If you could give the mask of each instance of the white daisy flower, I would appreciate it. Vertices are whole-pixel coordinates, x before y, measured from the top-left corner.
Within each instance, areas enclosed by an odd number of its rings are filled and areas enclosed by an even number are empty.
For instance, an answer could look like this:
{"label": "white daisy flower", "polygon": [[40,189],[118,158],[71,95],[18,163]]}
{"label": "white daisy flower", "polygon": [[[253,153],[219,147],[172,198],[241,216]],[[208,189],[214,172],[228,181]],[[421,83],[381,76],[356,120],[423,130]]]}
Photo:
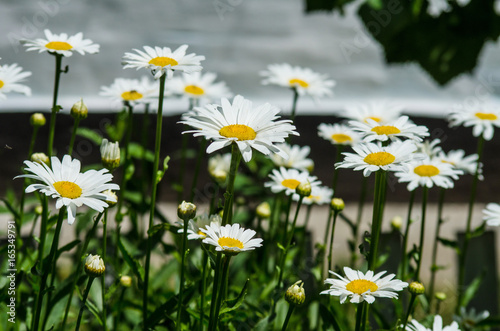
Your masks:
{"label": "white daisy flower", "polygon": [[486,221],[487,225],[492,226],[500,226],[500,205],[496,203],[488,203],[483,211],[484,217],[483,215],[483,220]]}
{"label": "white daisy flower", "polygon": [[453,180],[457,180],[459,175],[464,173],[460,170],[456,170],[452,165],[436,160],[426,159],[409,163],[409,169],[404,171],[399,171],[395,173],[395,176],[399,178],[400,183],[408,182],[407,190],[412,191],[419,186],[424,186],[430,188],[435,185],[446,189],[453,188],[454,184]]}
{"label": "white daisy flower", "polygon": [[13,64],[0,66],[0,99],[6,99],[5,94],[12,92],[22,93],[30,97],[31,93],[31,89],[27,86],[23,84],[18,84],[23,81],[28,77],[31,76],[32,73],[28,71],[22,72],[22,68],[15,63]]}
{"label": "white daisy flower", "polygon": [[254,230],[240,228],[240,225],[236,223],[232,225],[228,224],[224,226],[214,223],[209,224],[211,225],[207,225],[205,229],[200,229],[208,236],[201,242],[215,246],[216,251],[221,251],[227,254],[237,254],[244,251],[254,250],[256,248],[262,246],[263,239],[257,238],[252,239],[256,233]]}
{"label": "white daisy flower", "polygon": [[113,101],[125,103],[126,102],[133,104],[144,103],[149,103],[153,101],[153,99],[158,97],[158,86],[156,82],[152,81],[144,75],[140,80],[134,79],[116,78],[110,86],[102,86],[99,95],[111,98]]}
{"label": "white daisy flower", "polygon": [[328,141],[335,145],[347,145],[352,146],[357,144],[361,140],[359,134],[346,125],[342,124],[331,124],[321,123],[318,127],[318,135]]}
{"label": "white daisy flower", "polygon": [[438,315],[435,315],[433,324],[432,329],[429,329],[422,325],[418,322],[416,320],[412,320],[409,325],[406,326],[406,331],[460,331],[459,326],[456,322],[452,322],[449,326],[445,326],[443,329],[443,324],[442,317]]}
{"label": "white daisy flower", "polygon": [[356,131],[360,132],[363,136],[363,141],[367,142],[378,141],[383,141],[392,140],[390,141],[400,140],[400,138],[407,138],[419,142],[423,141],[422,137],[430,136],[427,127],[423,126],[417,126],[410,121],[408,116],[401,116],[397,120],[385,124],[381,124],[371,119],[367,119],[366,122],[353,121],[349,121],[349,125]]}
{"label": "white daisy flower", "polygon": [[28,47],[26,51],[39,51],[39,53],[46,51],[53,54],[59,54],[68,57],[72,55],[75,51],[85,56],[85,53],[94,54],[99,52],[99,45],[93,43],[93,41],[89,39],[83,39],[83,35],[81,32],[69,37],[65,32],[58,35],[53,33],[47,29],[43,30],[47,39],[40,38],[33,40],[21,40],[21,42],[24,46]]}
{"label": "white daisy flower", "polygon": [[274,164],[274,165],[278,167],[293,168],[310,172],[313,170],[314,166],[313,160],[307,157],[310,153],[310,146],[305,146],[301,147],[298,145],[294,145],[292,146],[286,143],[277,145],[277,146],[288,155],[288,160],[276,154],[271,154],[270,157]]}
{"label": "white daisy flower", "polygon": [[268,175],[272,180],[272,181],[264,183],[264,187],[269,187],[273,193],[285,192],[286,195],[295,194],[296,189],[299,184],[309,182],[311,185],[311,189],[316,186],[318,186],[322,183],[315,176],[311,176],[307,171],[300,171],[296,169],[287,169],[281,166],[279,170],[273,169],[272,173]]}
{"label": "white daisy flower", "polygon": [[440,145],[439,144],[441,143],[440,139],[435,139],[431,141],[427,140],[419,143],[416,143],[417,147],[417,153],[420,153],[426,155],[431,159],[433,159],[443,153],[443,151]]}
{"label": "white daisy flower", "polygon": [[[188,232],[187,239],[190,240],[202,240],[206,238],[206,234],[202,230],[207,226],[214,224],[219,227],[222,222],[221,217],[217,214],[211,215],[206,214],[198,216],[194,219],[189,220],[187,234]],[[182,220],[178,223],[180,227],[177,233],[184,233],[184,221]]]}
{"label": "white daisy flower", "polygon": [[[463,171],[468,174],[474,175],[477,169],[477,165],[478,155],[476,154],[472,154],[465,157],[465,150],[452,150],[447,153],[441,152],[437,157],[440,161],[444,163],[448,163],[452,165],[456,168]],[[479,174],[480,174],[479,178],[482,180],[483,179],[482,172],[482,164],[480,164]]]}
{"label": "white daisy flower", "polygon": [[400,104],[395,103],[385,100],[378,100],[361,104],[357,104],[348,106],[340,115],[345,118],[358,121],[367,123],[367,120],[370,119],[380,124],[390,123],[400,117],[402,112],[403,108]]}
{"label": "white daisy flower", "polygon": [[491,140],[494,133],[494,127],[500,127],[500,110],[496,107],[489,104],[485,103],[480,110],[469,108],[451,112],[449,116],[450,126],[452,127],[462,125],[466,127],[473,127],[473,136],[478,137],[482,135],[485,140]]}
{"label": "white daisy flower", "polygon": [[420,156],[413,153],[417,148],[414,142],[409,140],[402,142],[394,142],[387,146],[383,147],[379,144],[370,143],[366,144],[360,144],[352,148],[357,153],[341,153],[345,156],[344,161],[335,164],[336,168],[354,168],[355,171],[362,170],[365,177],[368,177],[371,173],[379,170],[390,171],[403,171],[408,169],[408,165],[411,160]]}
{"label": "white daisy flower", "polygon": [[468,312],[463,305],[460,309],[460,316],[454,316],[454,320],[466,330],[474,330],[477,324],[482,321],[487,319],[490,315],[489,311],[484,310],[484,311],[476,313],[475,308],[471,308]]}
{"label": "white daisy flower", "polygon": [[221,98],[228,98],[232,96],[232,94],[224,81],[215,83],[217,76],[216,74],[209,72],[202,74],[199,72],[194,72],[191,74],[183,74],[182,77],[175,77],[167,82],[166,86],[166,90],[174,94],[190,99],[200,99],[217,100]]}
{"label": "white daisy flower", "polygon": [[185,55],[188,45],[182,45],[174,51],[167,47],[157,47],[153,48],[148,46],[144,46],[144,51],[133,49],[137,54],[128,52],[124,54],[122,64],[124,65],[124,69],[129,68],[136,68],[138,71],[140,68],[151,69],[156,80],[166,73],[168,79],[172,78],[174,71],[179,71],[189,73],[187,74],[203,70],[199,62],[205,60],[205,56],[198,56],[193,53]]}
{"label": "white daisy flower", "polygon": [[296,131],[290,120],[278,120],[279,109],[267,103],[253,109],[251,101],[237,95],[233,100],[232,105],[227,98],[221,98],[221,106],[214,104],[209,104],[202,107],[195,107],[193,112],[188,112],[180,123],[186,124],[196,129],[182,133],[194,133],[194,137],[201,136],[214,140],[207,148],[207,153],[211,153],[233,143],[237,144],[245,161],[249,162],[252,157],[252,148],[266,155],[275,153],[285,158],[289,157],[274,143],[282,143],[290,134],[299,135]]}
{"label": "white daisy flower", "polygon": [[[329,204],[331,202],[333,194],[333,190],[326,186],[312,186],[311,193],[308,197],[304,197],[302,203],[308,205],[314,204],[317,205]],[[292,198],[295,201],[299,201],[300,197],[298,194],[294,194]]]}
{"label": "white daisy flower", "polygon": [[320,294],[328,294],[334,296],[340,296],[340,304],[344,303],[349,296],[351,303],[360,303],[364,301],[370,304],[374,302],[376,297],[397,298],[398,296],[397,291],[402,291],[409,284],[394,278],[395,274],[391,274],[381,278],[387,271],[383,271],[374,275],[374,272],[370,270],[365,273],[353,270],[348,267],[344,267],[345,278],[332,271],[328,271],[340,279],[327,278],[324,283],[331,285],[330,289],[321,292]]}
{"label": "white daisy flower", "polygon": [[28,161],[23,162],[28,167],[24,169],[32,174],[21,175],[14,178],[29,178],[43,182],[29,185],[26,189],[26,193],[37,191],[51,197],[56,199],[56,208],[59,209],[63,206],[67,206],[68,216],[68,223],[72,225],[76,216],[76,208],[85,205],[97,211],[102,212],[108,205],[105,201],[111,197],[101,192],[108,190],[119,190],[119,185],[110,182],[113,177],[107,169],[95,170],[89,170],[80,174],[81,165],[80,161],[76,159],[71,159],[71,156],[65,155],[61,161],[56,157],[51,157],[51,168],[44,163],[39,163]]}
{"label": "white daisy flower", "polygon": [[314,98],[319,97],[328,96],[332,94],[332,89],[336,83],[332,80],[327,80],[328,76],[317,73],[308,68],[294,67],[286,63],[281,64],[274,64],[268,65],[267,71],[262,71],[259,75],[266,77],[262,82],[263,85],[276,85],[295,89],[299,95],[309,95]]}
{"label": "white daisy flower", "polygon": [[225,182],[230,170],[231,160],[231,153],[224,154],[217,154],[209,158],[208,163],[208,171],[210,176],[218,182],[221,183]]}

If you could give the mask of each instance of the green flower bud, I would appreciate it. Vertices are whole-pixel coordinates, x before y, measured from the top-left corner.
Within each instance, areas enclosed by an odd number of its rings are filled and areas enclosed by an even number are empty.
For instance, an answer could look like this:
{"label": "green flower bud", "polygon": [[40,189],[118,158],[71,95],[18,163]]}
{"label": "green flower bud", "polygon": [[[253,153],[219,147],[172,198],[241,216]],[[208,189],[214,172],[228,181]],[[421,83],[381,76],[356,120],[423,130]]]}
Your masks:
{"label": "green flower bud", "polygon": [[256,211],[257,216],[262,219],[267,219],[269,218],[271,214],[271,210],[270,206],[268,202],[262,202],[257,206]]}
{"label": "green flower bud", "polygon": [[127,288],[131,287],[132,283],[132,279],[131,277],[127,275],[124,275],[120,277],[120,285]]}
{"label": "green flower bud", "polygon": [[287,302],[291,305],[300,305],[304,303],[305,299],[305,291],[303,287],[303,281],[299,280],[291,286],[288,289],[285,294],[285,298]]}
{"label": "green flower bud", "polygon": [[31,156],[31,160],[32,162],[36,162],[41,164],[44,163],[49,166],[50,166],[50,158],[44,153],[33,153]]}
{"label": "green flower bud", "polygon": [[33,127],[40,127],[45,125],[46,124],[46,120],[45,116],[41,113],[33,113],[30,118],[30,122]]}
{"label": "green flower bud", "polygon": [[403,223],[403,220],[401,216],[394,216],[396,217],[392,218],[390,224],[391,224],[391,228],[395,231],[399,231],[402,227]]}
{"label": "green flower bud", "polygon": [[415,282],[410,283],[409,288],[409,292],[415,295],[423,294],[425,292],[425,288],[422,283],[414,281]]}
{"label": "green flower bud", "polygon": [[99,255],[95,255],[89,254],[86,259],[85,264],[85,270],[89,277],[98,277],[102,276],[105,270],[105,266],[103,261],[101,257]]}
{"label": "green flower bud", "polygon": [[339,198],[333,198],[331,201],[331,207],[334,211],[338,212],[342,211],[345,207],[345,203],[344,203],[343,199]]}
{"label": "green flower bud", "polygon": [[83,99],[79,99],[81,100],[77,102],[72,106],[70,113],[75,119],[83,119],[87,118],[88,114],[88,109],[86,105],[84,104]]}
{"label": "green flower bud", "polygon": [[106,191],[101,192],[107,196],[107,197],[105,201],[109,206],[109,207],[113,207],[117,203],[118,199],[118,197],[116,193],[111,190],[104,190]]}
{"label": "green flower bud", "polygon": [[444,292],[436,292],[435,294],[435,298],[440,301],[442,301],[446,300],[447,296]]}
{"label": "green flower bud", "polygon": [[299,196],[303,197],[307,197],[311,195],[311,189],[312,191],[311,184],[308,182],[302,182],[304,183],[300,183],[296,188],[296,192]]}
{"label": "green flower bud", "polygon": [[196,205],[193,205],[195,204],[189,202],[183,201],[178,207],[177,213],[179,218],[180,218],[185,221],[192,219],[196,216]]}
{"label": "green flower bud", "polygon": [[101,158],[103,166],[109,170],[112,171],[117,168],[120,164],[120,150],[118,142],[110,143],[107,139],[103,139],[101,145],[100,150],[101,154]]}

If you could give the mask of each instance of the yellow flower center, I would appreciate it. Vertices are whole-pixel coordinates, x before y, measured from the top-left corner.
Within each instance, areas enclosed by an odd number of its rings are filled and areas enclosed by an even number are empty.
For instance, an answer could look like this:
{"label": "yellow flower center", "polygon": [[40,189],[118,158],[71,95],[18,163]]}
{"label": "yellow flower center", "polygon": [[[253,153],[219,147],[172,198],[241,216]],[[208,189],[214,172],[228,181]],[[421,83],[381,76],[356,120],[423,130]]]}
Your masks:
{"label": "yellow flower center", "polygon": [[289,84],[292,86],[296,86],[298,85],[304,88],[306,88],[310,85],[308,83],[300,79],[294,78],[289,81]]}
{"label": "yellow flower center", "polygon": [[379,135],[388,135],[401,133],[401,132],[397,127],[391,126],[379,126],[372,128],[371,131],[376,133]]}
{"label": "yellow flower center", "polygon": [[293,190],[295,190],[300,183],[301,182],[295,179],[284,179],[281,184],[284,186]]}
{"label": "yellow flower center", "polygon": [[368,280],[362,279],[357,279],[350,282],[350,283],[346,285],[346,289],[351,292],[358,294],[362,294],[368,291],[375,292],[378,288],[378,286],[373,282]]}
{"label": "yellow flower center", "polygon": [[190,86],[186,86],[184,90],[185,90],[186,93],[188,93],[196,95],[203,95],[205,93],[203,89],[195,85],[188,85]]}
{"label": "yellow flower center", "polygon": [[498,116],[495,114],[491,113],[487,113],[477,112],[479,113],[475,113],[475,116],[480,119],[483,120],[488,120],[493,121],[498,119]]}
{"label": "yellow flower center", "polygon": [[220,129],[219,134],[225,137],[230,138],[236,138],[240,141],[249,140],[254,140],[256,137],[256,133],[251,127],[241,124],[231,124]]}
{"label": "yellow flower center", "polygon": [[343,134],[332,134],[331,139],[338,143],[352,142],[352,138],[349,135]]}
{"label": "yellow flower center", "polygon": [[73,46],[72,46],[66,42],[56,41],[51,41],[45,45],[46,48],[54,50],[61,50],[65,51],[69,50],[73,48]]}
{"label": "yellow flower center", "polygon": [[151,59],[148,63],[153,65],[163,67],[168,65],[173,66],[179,65],[178,64],[178,63],[175,59],[167,57],[158,57]]}
{"label": "yellow flower center", "polygon": [[384,166],[393,163],[395,160],[395,156],[387,152],[386,152],[380,151],[382,152],[377,152],[369,154],[364,158],[364,162],[365,162],[372,165],[380,166]]}
{"label": "yellow flower center", "polygon": [[0,81],[0,87],[1,89],[4,85],[4,83],[1,79]]}
{"label": "yellow flower center", "polygon": [[206,238],[206,234],[204,232],[200,231],[199,230],[197,234],[202,238],[199,239],[203,239]]}
{"label": "yellow flower center", "polygon": [[422,177],[431,177],[439,174],[440,172],[438,168],[432,165],[421,165],[414,168],[414,173]]}
{"label": "yellow flower center", "polygon": [[381,122],[382,119],[379,117],[371,116],[367,116],[369,117],[366,117],[364,121],[367,123],[369,122],[366,120],[370,119],[378,123]]}
{"label": "yellow flower center", "polygon": [[232,238],[226,237],[220,237],[218,241],[219,245],[223,247],[236,248],[243,249],[244,247],[243,243],[240,240]]}
{"label": "yellow flower center", "polygon": [[132,91],[127,91],[122,93],[121,96],[123,100],[130,101],[137,100],[143,98],[143,95],[140,93],[134,90],[130,90]]}
{"label": "yellow flower center", "polygon": [[82,192],[82,189],[76,184],[72,182],[64,181],[58,181],[53,184],[53,185],[56,190],[62,197],[71,199],[75,199],[81,196]]}

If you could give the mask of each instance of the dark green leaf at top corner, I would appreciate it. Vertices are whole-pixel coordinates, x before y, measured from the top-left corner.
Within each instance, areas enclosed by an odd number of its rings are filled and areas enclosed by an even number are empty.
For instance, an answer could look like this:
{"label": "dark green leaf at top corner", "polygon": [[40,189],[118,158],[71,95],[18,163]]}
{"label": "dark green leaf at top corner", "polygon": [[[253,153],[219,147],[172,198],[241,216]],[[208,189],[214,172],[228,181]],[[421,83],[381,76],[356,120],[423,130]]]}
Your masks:
{"label": "dark green leaf at top corner", "polygon": [[[427,13],[428,1],[375,0],[367,2],[360,6],[358,13],[370,35],[383,46],[387,63],[404,63],[413,62],[417,63],[440,85],[444,85],[460,75],[466,73],[471,73],[477,65],[478,57],[486,42],[496,40],[500,34],[500,18],[493,9],[494,0],[483,0],[471,1],[468,5],[461,7],[455,2],[450,2],[451,12],[444,12],[438,17],[432,17]],[[381,7],[374,6],[375,1],[380,1]]]}

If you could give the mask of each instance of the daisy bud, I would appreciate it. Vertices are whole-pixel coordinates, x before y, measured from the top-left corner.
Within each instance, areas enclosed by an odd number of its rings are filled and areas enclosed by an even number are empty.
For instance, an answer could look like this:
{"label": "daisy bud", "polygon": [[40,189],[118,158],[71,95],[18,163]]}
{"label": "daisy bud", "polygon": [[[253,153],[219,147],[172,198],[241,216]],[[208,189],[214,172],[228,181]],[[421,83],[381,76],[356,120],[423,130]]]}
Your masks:
{"label": "daisy bud", "polygon": [[104,190],[106,191],[101,192],[107,196],[107,197],[105,201],[109,206],[109,207],[113,207],[117,203],[118,199],[118,197],[116,193],[111,190]]}
{"label": "daisy bud", "polygon": [[238,197],[237,197],[235,201],[236,205],[241,206],[245,206],[246,204],[246,199],[244,197],[240,196]]}
{"label": "daisy bud", "polygon": [[262,219],[267,219],[269,218],[271,214],[271,210],[270,206],[268,202],[263,202],[259,204],[256,209],[257,216]]}
{"label": "daisy bud", "polygon": [[30,122],[33,127],[40,127],[45,125],[46,124],[46,120],[45,116],[41,113],[33,113],[30,118]]}
{"label": "daisy bud", "polygon": [[391,223],[391,227],[394,231],[398,231],[402,228],[403,220],[401,216],[396,216],[391,220],[390,225]]}
{"label": "daisy bud", "polygon": [[410,283],[409,288],[408,288],[410,293],[414,294],[412,295],[417,295],[422,294],[425,292],[425,288],[422,283],[414,281],[415,282]]}
{"label": "daisy bud", "polygon": [[84,104],[83,99],[79,99],[81,100],[77,102],[72,106],[70,113],[75,119],[83,119],[87,118],[88,114],[88,109],[86,105]]}
{"label": "daisy bud", "polygon": [[35,214],[40,216],[41,214],[42,216],[43,211],[43,207],[41,205],[37,205],[34,210]]}
{"label": "daisy bud", "polygon": [[85,270],[89,277],[99,277],[103,274],[105,270],[105,266],[103,261],[101,257],[99,255],[95,255],[89,254],[86,259],[85,264]]}
{"label": "daisy bud", "polygon": [[220,185],[224,184],[226,180],[227,176],[227,172],[223,170],[219,169],[215,169],[212,171],[210,171],[210,175],[213,179],[215,181]]}
{"label": "daisy bud", "polygon": [[287,302],[291,305],[300,305],[304,303],[305,299],[305,291],[303,287],[303,281],[299,280],[291,286],[288,289],[285,294],[285,298]]}
{"label": "daisy bud", "polygon": [[44,153],[33,153],[31,156],[31,161],[34,162],[41,163],[39,164],[45,163],[45,164],[50,166],[50,158]]}
{"label": "daisy bud", "polygon": [[102,163],[104,167],[111,171],[115,169],[119,166],[120,162],[120,151],[118,142],[110,143],[107,139],[103,139],[102,141],[100,150]]}
{"label": "daisy bud", "polygon": [[120,277],[120,285],[127,288],[131,287],[132,283],[132,278],[130,276],[126,275]]}
{"label": "daisy bud", "polygon": [[183,201],[178,207],[177,213],[179,218],[180,218],[185,221],[192,219],[196,216],[196,205],[193,205],[195,204],[189,202]]}
{"label": "daisy bud", "polygon": [[310,182],[306,181],[308,182],[301,182],[296,188],[296,192],[299,196],[303,197],[307,197],[311,195],[311,190],[312,190]]}
{"label": "daisy bud", "polygon": [[344,203],[343,199],[339,198],[333,198],[331,201],[331,206],[332,210],[338,212],[342,211],[345,207],[345,203]]}
{"label": "daisy bud", "polygon": [[446,300],[447,296],[444,292],[436,292],[435,294],[435,298],[440,301],[442,301]]}

